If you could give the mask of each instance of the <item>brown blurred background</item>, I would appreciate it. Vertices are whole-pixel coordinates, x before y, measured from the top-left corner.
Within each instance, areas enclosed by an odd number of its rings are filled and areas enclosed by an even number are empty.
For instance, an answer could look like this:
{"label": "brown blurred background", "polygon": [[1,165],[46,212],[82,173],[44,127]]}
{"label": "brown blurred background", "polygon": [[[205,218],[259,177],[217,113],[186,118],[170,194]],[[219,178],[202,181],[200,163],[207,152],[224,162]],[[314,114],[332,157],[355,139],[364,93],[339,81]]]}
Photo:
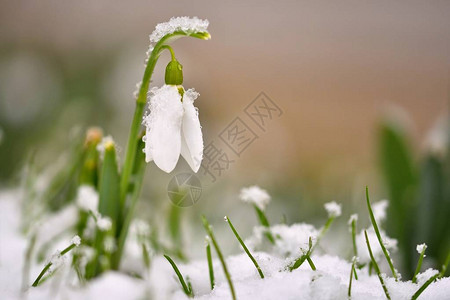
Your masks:
{"label": "brown blurred background", "polygon": [[[178,40],[174,45],[177,56],[184,67],[185,87],[194,87],[202,94],[197,102],[205,136],[211,140],[263,90],[284,112],[242,155],[224,176],[237,190],[243,185],[256,183],[276,189],[298,184],[319,186],[334,194],[344,190],[343,195],[348,197],[355,185],[362,188],[368,181],[376,184],[376,130],[378,122],[385,111],[394,107],[408,116],[414,144],[420,149],[426,133],[438,117],[449,110],[448,97],[450,57],[450,1],[265,1],[47,1],[0,1],[0,125],[3,137],[0,147],[0,178],[5,181],[15,174],[31,150],[35,149],[43,161],[50,161],[65,147],[74,126],[102,125],[124,147],[134,107],[132,93],[143,72],[143,64],[150,34],[157,23],[168,20],[172,16],[196,16],[209,19],[212,40],[207,42],[190,39]],[[161,84],[166,57],[164,55],[155,73],[155,84]],[[152,168],[151,175],[167,176]]]}

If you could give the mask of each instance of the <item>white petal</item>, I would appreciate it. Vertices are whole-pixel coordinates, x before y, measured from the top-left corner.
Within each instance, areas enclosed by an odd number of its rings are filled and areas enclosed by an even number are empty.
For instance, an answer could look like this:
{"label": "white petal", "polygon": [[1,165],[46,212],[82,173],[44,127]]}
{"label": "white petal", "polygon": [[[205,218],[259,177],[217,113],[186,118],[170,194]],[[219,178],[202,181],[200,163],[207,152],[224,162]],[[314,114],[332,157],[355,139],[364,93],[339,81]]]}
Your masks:
{"label": "white petal", "polygon": [[160,88],[155,88],[151,90],[149,95],[150,111],[149,115],[145,116],[143,122],[147,130],[144,140],[145,144],[146,162],[154,160],[156,165],[162,170],[168,173],[174,169],[178,161],[181,149],[181,125],[183,114],[183,106],[181,102],[181,97],[176,86],[165,85]]}
{"label": "white petal", "polygon": [[196,172],[199,170],[202,161],[203,155],[203,140],[200,123],[197,110],[193,104],[194,100],[200,95],[191,88],[184,93],[183,102],[184,114],[182,124],[182,139],[181,154],[187,162],[193,171]]}

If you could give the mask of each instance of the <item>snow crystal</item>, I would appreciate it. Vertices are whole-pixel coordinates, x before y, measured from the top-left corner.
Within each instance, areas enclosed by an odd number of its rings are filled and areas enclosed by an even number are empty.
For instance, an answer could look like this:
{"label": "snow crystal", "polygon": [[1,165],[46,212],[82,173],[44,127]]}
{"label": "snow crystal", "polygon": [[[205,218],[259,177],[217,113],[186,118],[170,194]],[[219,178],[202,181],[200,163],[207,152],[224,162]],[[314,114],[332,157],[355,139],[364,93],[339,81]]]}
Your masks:
{"label": "snow crystal", "polygon": [[386,211],[389,204],[388,200],[382,200],[372,204],[372,208],[374,216],[377,222],[378,224],[386,219]]}
{"label": "snow crystal", "polygon": [[110,218],[106,216],[105,217],[101,216],[99,216],[97,220],[97,227],[98,227],[100,231],[108,231],[110,230],[112,226],[112,222]]}
{"label": "snow crystal", "polygon": [[[319,231],[312,225],[303,223],[289,225],[279,224],[270,227],[270,232],[276,237],[275,241],[275,245],[270,245],[270,252],[278,255],[284,258],[289,257],[297,257],[300,253],[301,249],[307,249],[308,247],[310,237],[314,240],[318,235]],[[249,248],[257,251],[264,249],[265,245],[267,239],[264,234],[268,229],[262,226],[258,226],[253,228],[253,235],[245,241],[245,242]]]}
{"label": "snow crystal", "polygon": [[78,188],[78,190],[76,200],[77,206],[81,209],[87,212],[91,211],[95,212],[96,211],[98,207],[99,197],[97,192],[92,186],[88,185],[83,185]]}
{"label": "snow crystal", "polygon": [[350,227],[353,222],[357,222],[358,218],[358,215],[356,214],[352,214],[349,219],[348,222],[348,224]]}
{"label": "snow crystal", "polygon": [[246,187],[241,189],[239,197],[241,201],[253,204],[255,205],[262,210],[264,210],[268,203],[270,202],[271,198],[267,191],[255,185],[255,186]]}
{"label": "snow crystal", "polygon": [[141,237],[148,237],[150,234],[150,228],[149,224],[145,221],[141,219],[136,219],[134,220],[133,220],[131,225],[130,228],[130,232],[135,235]]}
{"label": "snow crystal", "polygon": [[428,279],[435,275],[439,273],[439,271],[431,268],[430,268],[425,271],[417,275],[417,282],[419,286],[424,284]]}
{"label": "snow crystal", "polygon": [[427,246],[424,242],[423,244],[421,244],[417,245],[416,249],[419,254],[420,254],[426,250]]}
{"label": "snow crystal", "polygon": [[166,35],[171,34],[175,32],[180,31],[190,34],[198,32],[207,32],[209,24],[209,20],[202,20],[196,17],[191,18],[186,16],[182,17],[173,17],[167,22],[157,24],[155,29],[149,37],[151,43],[155,44]]}
{"label": "snow crystal", "polygon": [[111,136],[107,136],[102,139],[102,140],[97,146],[97,150],[99,153],[102,160],[104,157],[105,149],[112,146],[113,148],[115,145],[115,143],[112,137]]}
{"label": "snow crystal", "polygon": [[77,235],[75,235],[71,240],[71,244],[73,244],[77,246],[79,246],[81,243],[81,238]]}
{"label": "snow crystal", "polygon": [[327,211],[329,218],[333,218],[338,217],[341,215],[341,204],[339,204],[334,201],[323,204],[325,205],[324,206],[326,211]]}

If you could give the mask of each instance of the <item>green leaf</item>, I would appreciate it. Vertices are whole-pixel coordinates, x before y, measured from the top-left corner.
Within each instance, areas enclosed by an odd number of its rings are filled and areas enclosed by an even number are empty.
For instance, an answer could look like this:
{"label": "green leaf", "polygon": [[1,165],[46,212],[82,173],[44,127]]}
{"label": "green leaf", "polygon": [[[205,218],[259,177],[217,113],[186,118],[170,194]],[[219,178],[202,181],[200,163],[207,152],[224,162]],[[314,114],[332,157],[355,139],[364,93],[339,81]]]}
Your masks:
{"label": "green leaf", "polygon": [[388,211],[387,226],[388,232],[393,236],[399,240],[400,249],[403,251],[404,263],[407,273],[412,275],[414,266],[413,251],[414,244],[413,239],[414,233],[413,229],[417,206],[417,197],[416,193],[417,187],[417,172],[412,158],[412,154],[407,139],[406,135],[398,126],[389,122],[382,123],[379,135],[379,151],[382,173],[388,192],[390,203]]}
{"label": "green leaf", "polygon": [[119,213],[120,203],[119,176],[116,159],[116,154],[115,147],[113,142],[109,143],[106,143],[104,153],[104,158],[102,166],[100,179],[99,186],[99,211],[101,215],[110,217],[112,221],[114,231],[115,224],[117,224]]}

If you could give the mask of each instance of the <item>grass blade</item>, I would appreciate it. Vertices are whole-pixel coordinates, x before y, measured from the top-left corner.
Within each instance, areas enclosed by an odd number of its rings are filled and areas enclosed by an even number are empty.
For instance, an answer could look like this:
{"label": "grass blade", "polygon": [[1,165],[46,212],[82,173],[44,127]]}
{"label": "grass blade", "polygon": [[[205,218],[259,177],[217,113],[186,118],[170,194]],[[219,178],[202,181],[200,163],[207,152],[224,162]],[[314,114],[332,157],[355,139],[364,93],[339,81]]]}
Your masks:
{"label": "grass blade", "polygon": [[215,285],[214,271],[213,266],[212,260],[211,249],[209,240],[207,240],[206,243],[206,253],[207,257],[209,274],[211,290],[213,290]]}
{"label": "grass blade", "polygon": [[236,296],[233,284],[224,258],[218,244],[216,240],[211,226],[206,218],[207,217],[202,216],[202,219],[204,227],[212,242],[218,256],[223,268],[224,273],[230,288],[231,294],[233,300],[236,300]]}
{"label": "grass blade", "polygon": [[182,286],[183,290],[188,297],[193,297],[192,289],[187,285],[181,273],[175,263],[168,255],[164,254],[164,256],[168,261],[171,265],[175,272]]}
{"label": "grass blade", "polygon": [[225,217],[225,221],[227,222],[235,236],[250,259],[256,268],[261,278],[264,278],[264,275],[262,271],[254,257],[252,255],[247,247],[236,230],[231,221],[226,215]]}
{"label": "grass blade", "polygon": [[371,260],[373,267],[375,270],[382,286],[384,292],[388,300],[389,299],[390,300],[391,299],[389,293],[382,277],[381,274],[379,267],[373,255],[368,237],[367,232],[366,230],[364,231],[365,235],[366,242]]}
{"label": "grass blade", "polygon": [[383,243],[379,229],[373,213],[372,208],[370,203],[368,187],[366,185],[366,199],[370,217],[372,224],[372,225],[374,229],[379,243],[382,250],[391,270],[392,274],[396,281],[398,281],[398,276],[391,259],[389,254]]}

